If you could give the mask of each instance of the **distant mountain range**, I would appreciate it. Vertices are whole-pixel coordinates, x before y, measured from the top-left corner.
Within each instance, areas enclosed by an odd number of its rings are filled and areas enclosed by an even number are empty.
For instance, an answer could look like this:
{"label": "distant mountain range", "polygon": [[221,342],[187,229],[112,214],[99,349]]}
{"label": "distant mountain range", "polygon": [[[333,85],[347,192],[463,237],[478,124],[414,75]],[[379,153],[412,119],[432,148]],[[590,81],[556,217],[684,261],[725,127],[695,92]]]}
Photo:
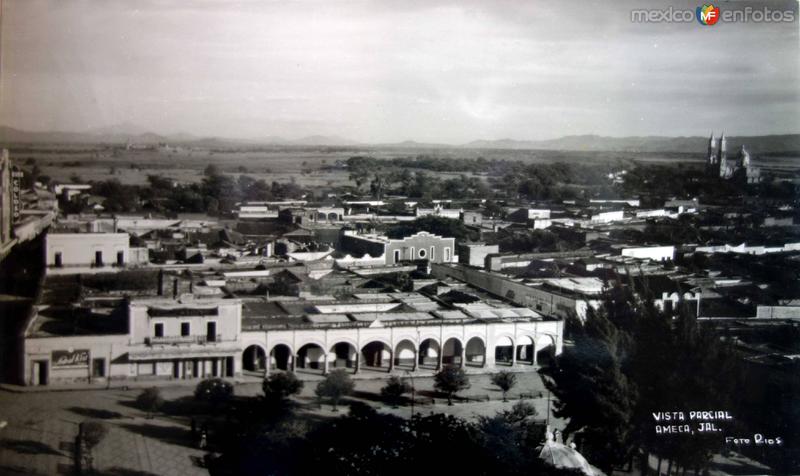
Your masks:
{"label": "distant mountain range", "polygon": [[0,126],[0,144],[92,144],[96,143],[115,144],[156,144],[163,143],[175,145],[215,146],[260,145],[293,146],[357,146],[358,142],[334,136],[313,135],[296,139],[287,139],[276,136],[268,136],[261,139],[236,139],[209,137],[199,137],[191,134],[181,133],[166,135],[161,135],[146,131],[132,125],[125,124],[84,132],[37,132],[20,130],[5,126]]}
{"label": "distant mountain range", "polygon": [[[550,140],[534,141],[520,141],[508,139],[492,141],[474,141],[464,146],[472,148],[505,149],[526,149],[623,152],[668,152],[689,153],[704,152],[708,144],[708,137],[695,136],[687,137],[649,136],[615,137],[609,137],[594,135],[573,135]],[[736,152],[744,143],[749,150],[761,153],[772,153],[777,152],[800,151],[800,134],[727,137],[727,148],[729,152]]]}
{"label": "distant mountain range", "polygon": [[[275,146],[311,147],[318,146],[368,148],[429,149],[459,148],[480,149],[589,151],[608,152],[693,153],[704,152],[707,146],[708,137],[697,136],[683,137],[650,136],[612,137],[593,135],[572,135],[555,139],[534,141],[509,139],[491,140],[479,140],[457,145],[407,141],[396,143],[372,144],[361,143],[336,136],[313,135],[297,139],[269,136],[259,139],[233,139],[196,136],[184,133],[168,135],[159,135],[130,124],[121,125],[84,132],[38,132],[24,131],[0,125],[0,144],[73,144],[112,143],[153,144],[163,143],[201,147]],[[728,137],[728,151],[735,152],[744,143],[750,150],[757,153],[800,152],[800,134]]]}

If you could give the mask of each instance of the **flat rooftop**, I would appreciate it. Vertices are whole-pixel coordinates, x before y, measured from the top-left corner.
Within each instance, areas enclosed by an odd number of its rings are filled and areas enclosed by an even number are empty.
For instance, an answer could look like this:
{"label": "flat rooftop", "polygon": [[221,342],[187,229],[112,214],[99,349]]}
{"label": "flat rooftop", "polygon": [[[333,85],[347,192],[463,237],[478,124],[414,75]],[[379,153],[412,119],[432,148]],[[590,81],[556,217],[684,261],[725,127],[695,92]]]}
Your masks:
{"label": "flat rooftop", "polygon": [[71,306],[50,306],[40,307],[35,315],[27,333],[26,337],[46,337],[92,335],[125,335],[128,331],[128,309],[124,299],[106,299],[93,302],[90,307],[79,308]]}
{"label": "flat rooftop", "polygon": [[243,330],[259,330],[309,328],[366,327],[378,321],[386,325],[436,325],[457,321],[492,322],[500,320],[511,322],[546,320],[542,315],[528,308],[514,306],[498,300],[456,304],[450,307],[420,293],[391,293],[372,295],[367,299],[362,296],[341,300],[334,299],[314,300],[282,297],[271,302],[263,298],[243,298]]}

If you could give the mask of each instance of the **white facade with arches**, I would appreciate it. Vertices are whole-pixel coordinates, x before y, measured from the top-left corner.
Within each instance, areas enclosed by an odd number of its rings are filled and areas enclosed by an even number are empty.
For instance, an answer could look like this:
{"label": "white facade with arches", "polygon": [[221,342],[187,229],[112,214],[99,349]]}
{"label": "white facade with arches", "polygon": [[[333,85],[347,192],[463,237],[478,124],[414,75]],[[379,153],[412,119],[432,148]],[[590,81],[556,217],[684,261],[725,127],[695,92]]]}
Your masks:
{"label": "white facade with arches", "polygon": [[[554,355],[560,354],[563,346],[563,320],[526,320],[517,322],[426,323],[417,325],[369,326],[336,328],[284,329],[246,331],[242,333],[241,346],[245,355],[257,354],[265,356],[265,366],[253,368],[243,361],[243,369],[256,371],[285,370],[311,370],[325,373],[334,368],[345,367],[357,372],[364,370],[380,370],[391,371],[397,368],[414,371],[424,368],[434,370],[446,365],[493,369],[499,365],[538,365],[537,354],[546,349]],[[497,358],[508,354],[508,358]]]}

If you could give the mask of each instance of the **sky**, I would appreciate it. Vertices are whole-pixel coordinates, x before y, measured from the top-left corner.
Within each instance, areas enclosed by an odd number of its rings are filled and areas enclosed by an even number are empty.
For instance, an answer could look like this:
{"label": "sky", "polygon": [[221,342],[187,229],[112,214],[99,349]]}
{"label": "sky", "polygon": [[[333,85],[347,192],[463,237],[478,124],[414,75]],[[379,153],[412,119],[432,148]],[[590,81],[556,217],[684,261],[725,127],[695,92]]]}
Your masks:
{"label": "sky", "polygon": [[720,9],[740,9],[747,5],[795,12],[792,23],[632,23],[631,9],[695,9],[699,2],[491,0],[342,0],[233,0],[133,1],[111,0],[3,0],[0,59],[0,124],[31,131],[78,131],[115,130],[256,139],[278,136],[291,139],[311,135],[334,135],[361,142],[378,143],[408,140],[458,144],[480,139],[540,140],[578,134],[618,136],[657,135],[704,135],[724,129],[730,135],[797,133],[800,123],[800,51],[797,1],[719,3]]}

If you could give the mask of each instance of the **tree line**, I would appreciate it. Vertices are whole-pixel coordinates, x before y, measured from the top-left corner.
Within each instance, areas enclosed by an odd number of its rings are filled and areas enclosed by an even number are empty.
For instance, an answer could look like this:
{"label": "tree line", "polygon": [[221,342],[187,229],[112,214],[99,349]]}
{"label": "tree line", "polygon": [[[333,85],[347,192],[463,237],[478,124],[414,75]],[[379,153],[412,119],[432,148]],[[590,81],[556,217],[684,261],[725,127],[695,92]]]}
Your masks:
{"label": "tree line", "polygon": [[[241,401],[238,406],[229,410],[232,417],[220,430],[219,443],[220,457],[208,462],[211,475],[312,474],[322,468],[331,475],[397,475],[427,473],[445,463],[449,473],[475,475],[579,475],[581,471],[553,468],[540,459],[535,448],[544,441],[544,427],[536,419],[536,410],[527,402],[519,402],[510,409],[471,421],[442,414],[414,415],[409,419],[378,412],[364,403],[350,401],[348,414],[337,418],[317,419],[297,414],[298,404],[289,397],[298,393],[304,385],[291,373],[276,373],[263,381],[264,396]],[[317,384],[315,394],[330,401],[335,409],[341,398],[353,392],[353,381],[344,370],[335,370]],[[435,387],[450,399],[454,393],[470,385],[463,368],[445,367],[436,377]],[[398,404],[401,396],[410,390],[409,385],[397,376],[388,380],[380,394],[391,403]],[[493,380],[505,392],[514,385],[515,375],[501,372]]]}
{"label": "tree line", "polygon": [[[237,177],[224,174],[214,165],[210,165],[204,170],[203,179],[198,183],[181,183],[156,175],[147,175],[147,186],[121,184],[118,179],[92,182],[91,194],[105,197],[103,208],[109,212],[124,212],[153,211],[167,214],[188,213],[207,213],[213,215],[229,213],[241,201],[265,201],[301,198],[307,191],[293,182],[283,183],[274,181],[269,183],[262,179],[256,179],[243,173]],[[63,203],[63,207],[67,213],[80,211],[81,205],[76,203]]]}
{"label": "tree line", "polygon": [[[608,291],[599,310],[590,310],[584,324],[571,321],[570,333],[575,344],[566,347],[554,366],[544,371],[546,385],[556,398],[555,415],[569,419],[564,434],[576,434],[586,458],[607,473],[637,458],[645,475],[649,456],[654,454],[660,468],[662,460],[667,461],[668,474],[679,468],[699,473],[707,468],[712,456],[725,448],[724,435],[746,434],[767,425],[762,410],[742,403],[736,396],[742,395],[747,384],[739,355],[735,352],[731,341],[708,326],[699,324],[687,305],[679,307],[675,314],[662,312],[653,303],[652,296],[634,297],[629,287],[615,287]],[[691,425],[693,433],[658,433],[654,413],[665,411],[682,411],[687,413],[694,410],[728,411],[735,419],[724,423],[724,433],[705,433],[698,431],[696,421],[673,422]]]}
{"label": "tree line", "polygon": [[[372,196],[380,198],[388,193],[416,198],[514,198],[521,197],[533,200],[553,200],[577,198],[582,197],[584,187],[591,187],[597,193],[607,196],[616,196],[607,176],[611,166],[605,164],[537,163],[533,164],[520,161],[454,158],[421,156],[414,158],[379,159],[366,156],[354,156],[346,162],[352,180],[359,191],[368,191]],[[441,178],[427,172],[459,172],[461,176],[450,178]]]}

